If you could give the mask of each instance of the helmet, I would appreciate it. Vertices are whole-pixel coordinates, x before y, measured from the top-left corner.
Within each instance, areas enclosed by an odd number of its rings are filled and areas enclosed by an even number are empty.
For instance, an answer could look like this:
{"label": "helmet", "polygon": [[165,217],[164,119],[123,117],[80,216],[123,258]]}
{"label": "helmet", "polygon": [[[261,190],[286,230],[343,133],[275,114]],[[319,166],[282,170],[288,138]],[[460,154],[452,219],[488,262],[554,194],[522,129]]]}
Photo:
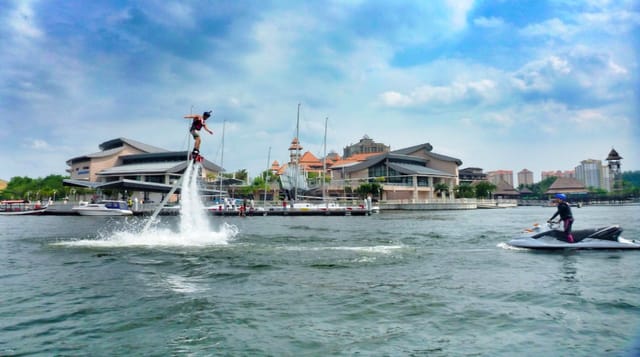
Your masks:
{"label": "helmet", "polygon": [[203,114],[203,118],[206,119],[210,117],[212,112],[213,111],[205,111]]}
{"label": "helmet", "polygon": [[561,193],[556,193],[554,196],[555,198],[565,201],[567,200],[567,196],[565,194]]}

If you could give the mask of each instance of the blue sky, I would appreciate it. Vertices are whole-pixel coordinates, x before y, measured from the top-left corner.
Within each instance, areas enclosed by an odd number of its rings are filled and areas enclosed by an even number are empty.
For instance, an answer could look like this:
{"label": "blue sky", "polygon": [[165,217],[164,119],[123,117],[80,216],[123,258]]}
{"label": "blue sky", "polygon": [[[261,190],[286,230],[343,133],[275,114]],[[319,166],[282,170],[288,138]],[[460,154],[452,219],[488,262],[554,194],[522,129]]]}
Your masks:
{"label": "blue sky", "polygon": [[540,1],[515,0],[377,1],[174,1],[163,0],[59,1],[0,0],[0,178],[7,180],[15,176],[43,177],[50,174],[65,174],[67,159],[98,151],[98,143],[122,136],[171,150],[186,150],[191,142],[184,114],[214,109],[209,125],[216,134],[204,134],[201,151],[208,159],[224,166],[228,172],[246,168],[253,177],[267,168],[268,160],[288,161],[288,146],[295,135],[297,105],[301,103],[300,136],[302,146],[319,157],[323,155],[324,124],[327,117],[327,151],[342,153],[343,147],[359,141],[365,134],[396,149],[429,142],[436,152],[462,159],[464,167],[482,167],[485,171],[530,169],[538,181],[542,170],[570,170],[586,159],[604,159],[613,147],[623,156],[623,171],[640,170],[640,78],[639,74],[640,4],[634,0]]}

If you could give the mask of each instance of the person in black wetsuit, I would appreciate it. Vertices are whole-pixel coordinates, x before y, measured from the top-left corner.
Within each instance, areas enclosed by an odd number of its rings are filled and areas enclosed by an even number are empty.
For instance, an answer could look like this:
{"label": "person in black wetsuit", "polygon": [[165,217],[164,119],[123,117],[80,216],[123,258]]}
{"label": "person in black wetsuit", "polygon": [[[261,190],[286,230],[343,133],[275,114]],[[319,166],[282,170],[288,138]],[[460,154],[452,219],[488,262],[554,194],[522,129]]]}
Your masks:
{"label": "person in black wetsuit", "polygon": [[574,221],[571,210],[567,202],[567,195],[560,193],[554,195],[557,206],[557,211],[547,222],[551,222],[555,217],[559,215],[562,222],[563,220],[563,226],[566,237],[567,242],[574,243],[574,239],[572,233],[571,234],[572,225]]}
{"label": "person in black wetsuit", "polygon": [[213,131],[208,128],[206,124],[206,120],[211,116],[211,111],[208,112],[205,112],[201,115],[194,114],[186,115],[185,114],[184,118],[193,119],[192,124],[189,130],[195,140],[194,147],[192,154],[192,157],[198,157],[201,140],[200,134],[200,130],[204,128],[208,132],[213,135]]}

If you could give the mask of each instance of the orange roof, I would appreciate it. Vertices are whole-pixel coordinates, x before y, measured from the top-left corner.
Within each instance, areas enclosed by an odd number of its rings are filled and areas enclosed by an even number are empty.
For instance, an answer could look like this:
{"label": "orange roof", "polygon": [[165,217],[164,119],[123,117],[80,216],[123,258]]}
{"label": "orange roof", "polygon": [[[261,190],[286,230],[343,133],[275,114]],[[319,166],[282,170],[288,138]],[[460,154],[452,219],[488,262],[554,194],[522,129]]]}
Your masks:
{"label": "orange roof", "polygon": [[300,144],[298,138],[294,138],[291,143],[289,150],[302,150],[303,148]]}
{"label": "orange roof", "polygon": [[322,164],[322,162],[316,157],[311,152],[307,151],[300,157],[299,161],[301,165],[304,164]]}

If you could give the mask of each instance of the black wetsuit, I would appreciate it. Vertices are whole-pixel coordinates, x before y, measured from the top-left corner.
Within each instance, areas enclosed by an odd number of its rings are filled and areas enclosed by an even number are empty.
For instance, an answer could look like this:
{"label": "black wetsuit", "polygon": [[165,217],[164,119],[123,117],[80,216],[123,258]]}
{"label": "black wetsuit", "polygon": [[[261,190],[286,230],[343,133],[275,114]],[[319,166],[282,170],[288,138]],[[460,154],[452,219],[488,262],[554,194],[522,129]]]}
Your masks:
{"label": "black wetsuit", "polygon": [[571,210],[567,202],[559,202],[557,208],[557,212],[549,219],[552,220],[559,215],[564,224],[564,232],[568,241],[573,243],[573,237],[571,233],[572,225],[574,220],[572,214]]}

